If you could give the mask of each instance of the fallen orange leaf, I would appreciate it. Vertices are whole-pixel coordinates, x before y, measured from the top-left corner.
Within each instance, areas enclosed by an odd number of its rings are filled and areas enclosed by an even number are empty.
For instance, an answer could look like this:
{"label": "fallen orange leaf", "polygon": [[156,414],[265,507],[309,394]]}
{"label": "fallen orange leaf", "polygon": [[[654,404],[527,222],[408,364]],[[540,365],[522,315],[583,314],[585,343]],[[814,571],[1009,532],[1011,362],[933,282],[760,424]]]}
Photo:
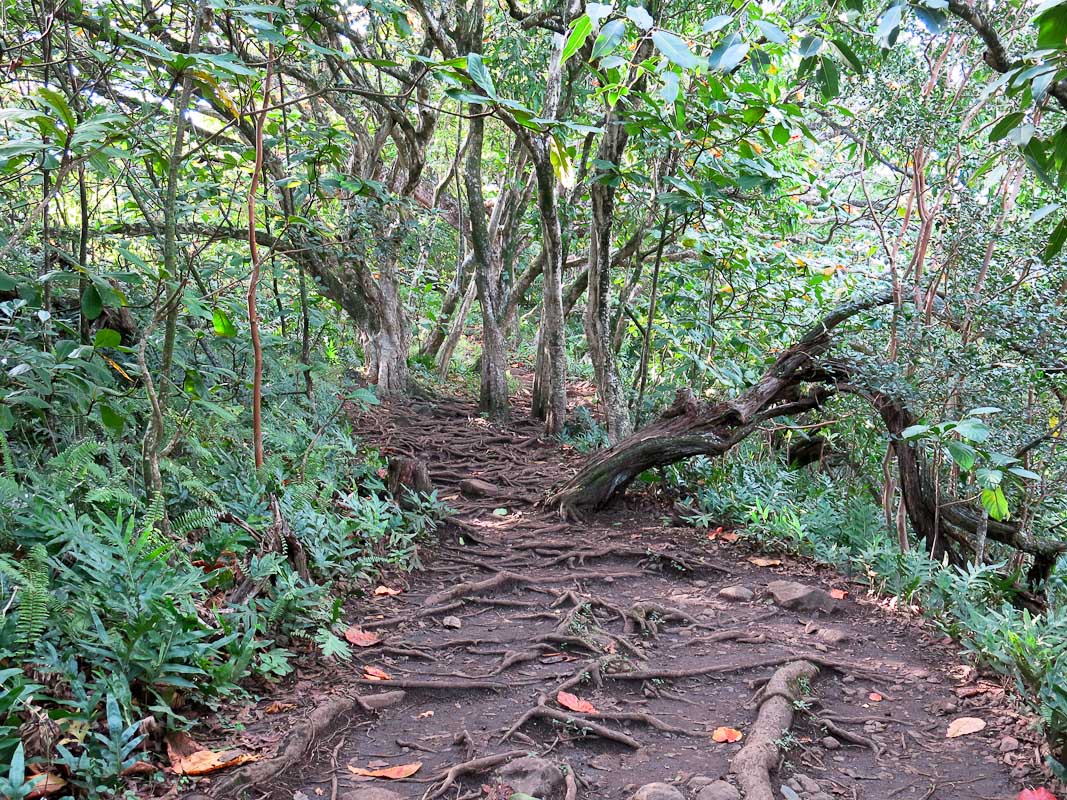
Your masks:
{"label": "fallen orange leaf", "polygon": [[49,772],[42,775],[33,776],[29,776],[31,781],[33,781],[33,789],[25,797],[29,800],[38,800],[57,793],[66,787],[67,783],[64,779],[53,773]]}
{"label": "fallen orange leaf", "polygon": [[194,776],[208,774],[223,769],[245,763],[258,760],[260,756],[236,751],[226,751],[216,752],[202,748],[187,733],[177,732],[168,735],[166,739],[168,755],[175,773]]}
{"label": "fallen orange leaf", "polygon": [[872,702],[880,702],[883,700],[883,696],[876,692],[872,692],[868,695],[868,699]]}
{"label": "fallen orange leaf", "polygon": [[748,559],[749,562],[759,567],[766,567],[779,566],[783,562],[779,559],[760,557],[756,557],[752,557]]}
{"label": "fallen orange leaf", "polygon": [[121,771],[121,775],[125,777],[127,776],[146,775],[154,774],[159,768],[154,764],[139,759]]}
{"label": "fallen orange leaf", "polygon": [[712,740],[717,743],[733,743],[739,741],[743,738],[743,733],[735,729],[728,727],[717,727],[712,734]]}
{"label": "fallen orange leaf", "polygon": [[400,594],[401,590],[380,585],[374,590],[373,594],[376,596],[395,596]]}
{"label": "fallen orange leaf", "polygon": [[361,647],[370,647],[380,642],[380,637],[375,633],[362,630],[359,626],[353,625],[346,630],[345,635],[345,639],[352,644]]}
{"label": "fallen orange leaf", "polygon": [[292,703],[277,701],[273,701],[264,709],[264,713],[269,714],[276,714],[281,713],[295,709],[296,705]]}
{"label": "fallen orange leaf", "polygon": [[395,780],[406,778],[412,776],[421,769],[422,762],[416,762],[414,763],[379,769],[370,770],[349,765],[348,770],[354,774],[365,777],[390,779]]}
{"label": "fallen orange leaf", "polygon": [[974,717],[961,717],[952,721],[948,727],[946,734],[946,738],[954,738],[979,732],[985,729],[986,723],[983,719]]}
{"label": "fallen orange leaf", "polygon": [[845,599],[847,596],[848,592],[844,590],[838,589],[831,589],[829,593],[831,597],[838,600]]}
{"label": "fallen orange leaf", "polygon": [[563,707],[569,710],[580,713],[593,714],[599,713],[592,704],[585,700],[580,699],[573,694],[563,691],[559,691],[555,700]]}
{"label": "fallen orange leaf", "polygon": [[363,677],[368,680],[383,681],[391,680],[391,676],[383,670],[373,666],[365,666],[363,670]]}

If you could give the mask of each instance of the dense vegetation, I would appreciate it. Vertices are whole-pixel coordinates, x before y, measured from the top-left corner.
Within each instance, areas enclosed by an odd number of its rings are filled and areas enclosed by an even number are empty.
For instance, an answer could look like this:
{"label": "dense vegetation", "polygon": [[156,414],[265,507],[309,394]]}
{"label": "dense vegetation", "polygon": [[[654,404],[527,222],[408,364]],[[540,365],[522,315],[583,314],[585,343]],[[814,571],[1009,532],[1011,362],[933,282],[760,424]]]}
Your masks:
{"label": "dense vegetation", "polygon": [[[1060,253],[1067,231],[1060,195],[1067,180],[1067,4],[922,2],[569,4],[372,2],[359,6],[304,0],[280,5],[207,0],[182,5],[4,0],[0,8],[0,727],[0,794],[27,796],[23,762],[58,763],[83,797],[119,793],[148,718],[167,728],[184,726],[183,708],[233,695],[249,675],[280,679],[311,642],[325,658],[345,658],[341,604],[383,570],[416,568],[419,541],[447,512],[434,495],[401,504],[386,491],[384,464],[353,437],[348,414],[394,395],[450,391],[467,382],[492,420],[513,415],[517,362],[533,370],[532,411],[548,433],[593,454],[553,500],[566,510],[587,514],[633,484],[668,486],[700,524],[732,522],[769,541],[838,565],[929,613],[983,663],[1012,677],[1042,719],[1053,765],[1067,759],[1067,486],[1067,276]],[[566,383],[580,377],[597,387],[595,413],[567,408]]]}

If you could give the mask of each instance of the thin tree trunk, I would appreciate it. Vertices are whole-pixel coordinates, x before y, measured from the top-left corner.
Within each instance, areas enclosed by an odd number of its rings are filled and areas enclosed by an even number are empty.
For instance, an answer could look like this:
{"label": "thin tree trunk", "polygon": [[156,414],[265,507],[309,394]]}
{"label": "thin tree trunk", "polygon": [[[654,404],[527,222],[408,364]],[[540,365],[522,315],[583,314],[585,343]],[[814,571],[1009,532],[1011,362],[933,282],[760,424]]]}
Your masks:
{"label": "thin tree trunk", "polygon": [[470,274],[458,312],[453,316],[448,334],[437,354],[436,366],[438,376],[442,381],[447,377],[455,349],[462,335],[465,323],[477,293],[475,276]]}

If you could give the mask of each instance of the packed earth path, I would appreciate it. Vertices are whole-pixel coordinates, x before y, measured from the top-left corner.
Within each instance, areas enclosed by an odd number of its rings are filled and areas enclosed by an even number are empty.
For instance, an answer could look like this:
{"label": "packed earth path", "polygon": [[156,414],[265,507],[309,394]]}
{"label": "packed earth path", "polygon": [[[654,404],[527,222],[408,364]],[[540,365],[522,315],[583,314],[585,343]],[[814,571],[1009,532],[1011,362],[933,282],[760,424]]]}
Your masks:
{"label": "packed earth path", "polygon": [[277,753],[195,787],[215,798],[366,800],[488,798],[687,800],[881,798],[912,800],[1016,797],[1031,762],[1027,719],[1012,710],[1001,687],[964,666],[957,651],[913,614],[892,609],[837,573],[788,556],[755,552],[742,537],[687,526],[663,505],[638,496],[583,521],[567,521],[539,503],[554,485],[577,469],[582,454],[540,436],[538,427],[518,413],[510,425],[490,425],[467,400],[397,401],[352,416],[358,435],[390,457],[418,459],[455,514],[423,556],[423,569],[348,608],[355,658],[326,673],[305,677],[265,699],[246,726],[246,743],[273,731]]}

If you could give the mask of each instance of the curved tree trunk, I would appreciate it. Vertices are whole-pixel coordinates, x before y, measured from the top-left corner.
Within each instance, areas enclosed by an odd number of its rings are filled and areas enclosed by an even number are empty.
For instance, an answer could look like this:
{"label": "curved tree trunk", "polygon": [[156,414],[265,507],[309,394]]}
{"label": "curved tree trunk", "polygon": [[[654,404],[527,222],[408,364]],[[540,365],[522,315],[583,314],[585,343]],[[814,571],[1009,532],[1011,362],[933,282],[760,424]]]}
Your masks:
{"label": "curved tree trunk", "polygon": [[950,552],[950,542],[973,551],[973,537],[985,526],[989,538],[1034,556],[1030,577],[1034,582],[1044,579],[1058,556],[1067,551],[1066,542],[1039,539],[1023,532],[1017,523],[989,520],[968,504],[939,498],[935,480],[921,450],[901,437],[901,432],[916,420],[903,403],[883,393],[853,383],[849,365],[821,360],[831,343],[830,335],[837,326],[859,312],[892,302],[892,290],[888,288],[876,294],[838,307],[780,355],[759,380],[733,400],[714,403],[698,402],[688,389],[680,390],[674,404],[658,419],[608,450],[593,455],[584,465],[548,502],[564,512],[599,509],[621,493],[644,471],[673,464],[693,456],[721,456],[745,438],[763,421],[816,409],[837,392],[856,394],[870,401],[893,438],[903,502],[910,522],[932,556],[939,558],[947,553],[959,562],[959,551]]}

